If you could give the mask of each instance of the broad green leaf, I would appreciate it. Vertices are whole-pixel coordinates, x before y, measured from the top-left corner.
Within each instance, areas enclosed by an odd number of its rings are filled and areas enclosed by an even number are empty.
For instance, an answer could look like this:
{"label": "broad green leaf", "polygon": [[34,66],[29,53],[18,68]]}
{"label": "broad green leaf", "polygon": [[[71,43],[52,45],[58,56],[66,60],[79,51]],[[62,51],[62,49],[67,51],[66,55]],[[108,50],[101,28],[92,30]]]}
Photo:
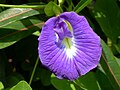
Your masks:
{"label": "broad green leaf", "polygon": [[55,78],[57,77],[51,76],[51,83],[54,84],[52,85],[56,87],[56,89],[61,90],[102,90],[100,88],[97,80],[94,73],[90,72],[85,75],[80,77],[76,80],[75,81],[71,81],[63,79],[60,79],[62,80]]}
{"label": "broad green leaf", "polygon": [[5,26],[0,29],[0,49],[7,47],[15,43],[21,39],[29,35],[38,30],[40,30],[40,29],[44,23],[39,20],[38,18],[32,17],[33,18],[29,17],[31,18],[24,19],[20,21],[17,21],[8,25]]}
{"label": "broad green leaf", "polygon": [[44,13],[43,9],[39,9],[37,10],[29,8],[10,8],[12,9],[8,9],[0,13],[0,28],[2,28],[2,27],[12,23],[19,20],[27,18],[34,15],[43,14]]}
{"label": "broad green leaf", "polygon": [[20,81],[17,85],[13,86],[10,90],[32,90],[32,89],[26,81]]}
{"label": "broad green leaf", "polygon": [[[120,58],[115,57],[117,64],[118,62],[119,68],[120,66]],[[120,78],[118,78],[118,81],[120,81]]]}
{"label": "broad green leaf", "polygon": [[50,79],[51,74],[52,73],[48,70],[41,68],[38,67],[35,72],[35,74],[33,80],[34,81],[42,80],[41,81],[41,82],[44,86],[48,86],[52,83],[50,81],[51,77]]}
{"label": "broad green leaf", "polygon": [[2,82],[0,82],[0,90],[3,90],[4,88],[4,84],[3,86]]}
{"label": "broad green leaf", "polygon": [[72,90],[72,88],[70,86],[70,82],[67,80],[62,79],[64,80],[61,79],[61,80],[52,75],[51,78],[51,82],[54,87],[58,90]]}
{"label": "broad green leaf", "polygon": [[114,46],[119,54],[120,54],[120,35],[117,40],[117,42],[118,43],[114,44]]}
{"label": "broad green leaf", "polygon": [[120,44],[114,44],[115,47],[119,54],[120,54]]}
{"label": "broad green leaf", "polygon": [[59,6],[54,3],[53,8],[53,12],[54,10],[55,15],[58,15],[63,12],[61,8],[59,7],[61,6]]}
{"label": "broad green leaf", "polygon": [[74,9],[75,12],[78,13],[89,4],[90,4],[92,0],[81,0],[76,6]]}
{"label": "broad green leaf", "polygon": [[53,6],[53,2],[49,2],[46,6],[44,10],[46,15],[49,16],[53,16],[54,15]]}
{"label": "broad green leaf", "polygon": [[101,43],[102,41],[103,52],[101,60],[101,62],[100,62],[102,67],[110,81],[113,86],[115,90],[119,90],[120,86],[120,69],[119,71],[120,66],[119,65],[116,61],[114,56],[107,45],[106,45],[104,41],[102,39]]}
{"label": "broad green leaf", "polygon": [[105,73],[102,73],[104,72],[99,69],[97,69],[95,73],[95,75],[97,79],[100,86],[101,90],[114,90],[114,89],[111,83],[107,77]]}
{"label": "broad green leaf", "polygon": [[55,4],[57,3],[55,3],[51,1],[52,2],[49,2],[46,6],[44,10],[47,16],[59,15],[62,11],[62,9],[57,5]]}
{"label": "broad green leaf", "polygon": [[[7,81],[6,85],[7,87],[11,87],[17,84],[19,81],[24,80],[24,77],[19,73],[11,73],[10,75],[6,76],[6,83]],[[9,69],[8,68],[8,70],[9,70]]]}
{"label": "broad green leaf", "polygon": [[115,57],[117,62],[119,65],[120,67],[120,58]]}
{"label": "broad green leaf", "polygon": [[93,12],[94,16],[99,24],[101,28],[105,34],[105,35],[111,39],[113,43],[116,43],[116,40],[119,38],[120,34],[120,9],[117,4],[115,0],[96,0],[96,3],[94,8],[92,12]]}
{"label": "broad green leaf", "polygon": [[49,71],[45,69],[42,69],[41,67],[40,71],[41,69],[40,73],[40,77],[41,81],[44,86],[47,86],[51,84],[50,79],[51,74],[50,71]]}
{"label": "broad green leaf", "polygon": [[101,89],[96,78],[94,73],[92,72],[90,72],[85,75],[78,78],[79,79],[75,81],[77,84],[78,85],[83,89],[86,90],[101,90]]}

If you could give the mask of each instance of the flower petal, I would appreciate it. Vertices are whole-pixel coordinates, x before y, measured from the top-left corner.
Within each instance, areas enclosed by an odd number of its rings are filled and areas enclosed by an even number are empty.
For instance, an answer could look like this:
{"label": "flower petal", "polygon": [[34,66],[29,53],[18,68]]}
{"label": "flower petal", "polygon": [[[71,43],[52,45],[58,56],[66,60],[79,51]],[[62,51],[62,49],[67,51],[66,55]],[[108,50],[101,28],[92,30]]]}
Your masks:
{"label": "flower petal", "polygon": [[[41,34],[38,40],[39,40],[39,44],[38,48],[39,54],[40,59],[43,65],[47,67],[59,78],[65,78],[70,80],[74,80],[78,78],[80,76],[85,74],[98,65],[100,58],[102,49],[100,44],[100,40],[99,36],[97,36],[89,25],[87,21],[84,16],[80,16],[78,15],[74,12],[64,12],[66,13],[62,13],[60,16],[51,18],[48,20],[42,28]],[[61,20],[65,20],[71,24],[73,30],[72,33],[72,37],[69,38],[71,38],[72,46],[70,49],[68,49],[63,45],[60,46],[56,44],[57,39],[58,41],[58,35],[57,37],[55,33],[54,26],[59,24],[58,21],[61,17]],[[67,33],[69,33],[65,30],[68,30],[67,27],[63,27],[64,29],[63,31]],[[58,32],[56,33],[59,33],[59,29]]]}
{"label": "flower petal", "polygon": [[90,70],[94,68],[98,65],[100,58],[102,49],[100,43],[100,39],[98,35],[94,33],[94,32],[85,18],[85,17],[77,15],[75,12],[66,12],[62,14],[61,13],[60,17],[63,18],[68,21],[71,25],[73,29],[73,33],[74,37],[72,41],[73,41],[73,46],[77,48],[77,52],[76,50],[77,55],[75,56],[74,56],[76,64],[79,70],[81,75],[83,75],[90,71]]}

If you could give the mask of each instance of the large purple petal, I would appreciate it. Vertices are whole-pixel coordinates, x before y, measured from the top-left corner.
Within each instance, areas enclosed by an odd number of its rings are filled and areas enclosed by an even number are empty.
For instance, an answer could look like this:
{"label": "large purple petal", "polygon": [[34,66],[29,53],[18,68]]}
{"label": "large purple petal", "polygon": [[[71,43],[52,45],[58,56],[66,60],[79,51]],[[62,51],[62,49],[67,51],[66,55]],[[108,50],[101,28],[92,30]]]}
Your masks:
{"label": "large purple petal", "polygon": [[77,64],[77,69],[78,67],[81,72],[81,75],[83,75],[90,71],[90,70],[94,68],[98,65],[100,58],[102,49],[100,43],[100,37],[94,33],[92,29],[89,25],[89,24],[84,16],[80,16],[78,15],[74,12],[66,12],[62,14],[61,13],[60,17],[63,18],[68,21],[71,25],[73,29],[73,33],[74,35],[73,40],[72,40],[74,44],[73,44],[75,48],[76,46],[77,50],[76,52],[77,54],[78,55],[74,56],[75,60],[74,60]]}
{"label": "large purple petal", "polygon": [[[38,46],[39,56],[41,61],[43,65],[47,67],[59,78],[65,78],[70,80],[74,80],[78,78],[80,76],[85,74],[98,65],[100,58],[102,49],[101,51],[100,39],[99,36],[97,36],[89,25],[87,21],[84,16],[80,16],[78,15],[74,12],[64,12],[66,13],[62,13],[60,16],[51,18],[48,20],[42,28],[42,31],[40,36],[38,40],[39,40],[39,48]],[[64,22],[58,20],[61,20],[59,19],[68,21],[72,27],[73,30],[72,35],[73,35],[72,37],[70,36],[70,39],[72,43],[72,48],[70,49],[66,48],[66,46],[61,44],[62,40],[62,39],[66,38],[66,34],[67,35],[71,35],[71,31],[70,33]],[[59,22],[60,24],[60,28],[55,28],[57,24],[59,27]],[[59,37],[61,39],[59,43],[57,43],[55,42],[59,40]],[[61,28],[62,26],[64,30],[63,31],[59,31]],[[59,36],[58,38],[55,33],[58,33]],[[63,36],[60,36],[61,34]],[[69,38],[68,36],[67,38]]]}

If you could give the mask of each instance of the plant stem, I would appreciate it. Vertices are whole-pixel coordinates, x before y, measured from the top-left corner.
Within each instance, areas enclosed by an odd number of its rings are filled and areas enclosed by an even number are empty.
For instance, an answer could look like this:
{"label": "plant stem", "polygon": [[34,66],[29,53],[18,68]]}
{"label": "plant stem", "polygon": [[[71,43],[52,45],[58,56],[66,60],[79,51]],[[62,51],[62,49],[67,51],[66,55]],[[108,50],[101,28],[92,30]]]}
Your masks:
{"label": "plant stem", "polygon": [[32,73],[30,78],[29,85],[31,85],[35,72],[37,66],[39,61],[39,57],[38,57],[35,63]]}
{"label": "plant stem", "polygon": [[78,84],[79,80],[77,79],[76,81],[72,81],[73,83],[77,85],[80,89],[81,90],[88,90],[85,88],[80,84]]}
{"label": "plant stem", "polygon": [[12,5],[0,4],[0,7],[5,7],[18,8],[44,8],[46,6],[44,5]]}

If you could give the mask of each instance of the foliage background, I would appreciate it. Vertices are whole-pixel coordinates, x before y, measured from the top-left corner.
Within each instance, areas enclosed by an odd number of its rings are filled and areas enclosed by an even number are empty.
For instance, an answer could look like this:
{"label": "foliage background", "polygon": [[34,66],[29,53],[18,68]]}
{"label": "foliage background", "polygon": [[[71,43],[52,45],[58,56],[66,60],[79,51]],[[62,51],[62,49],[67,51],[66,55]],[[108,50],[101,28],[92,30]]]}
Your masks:
{"label": "foliage background", "polygon": [[[0,0],[0,56],[0,90],[107,90],[120,90],[120,0],[57,0],[4,0]],[[100,63],[97,68],[96,68],[85,75],[74,81],[62,80],[57,79],[49,70],[42,66],[38,58],[38,53],[37,49],[38,45],[38,37],[40,34],[42,25],[44,25],[44,22],[51,17],[55,15],[66,11],[74,11],[80,15],[84,15],[87,19],[94,30],[101,38],[101,42],[103,51],[101,58]]]}

